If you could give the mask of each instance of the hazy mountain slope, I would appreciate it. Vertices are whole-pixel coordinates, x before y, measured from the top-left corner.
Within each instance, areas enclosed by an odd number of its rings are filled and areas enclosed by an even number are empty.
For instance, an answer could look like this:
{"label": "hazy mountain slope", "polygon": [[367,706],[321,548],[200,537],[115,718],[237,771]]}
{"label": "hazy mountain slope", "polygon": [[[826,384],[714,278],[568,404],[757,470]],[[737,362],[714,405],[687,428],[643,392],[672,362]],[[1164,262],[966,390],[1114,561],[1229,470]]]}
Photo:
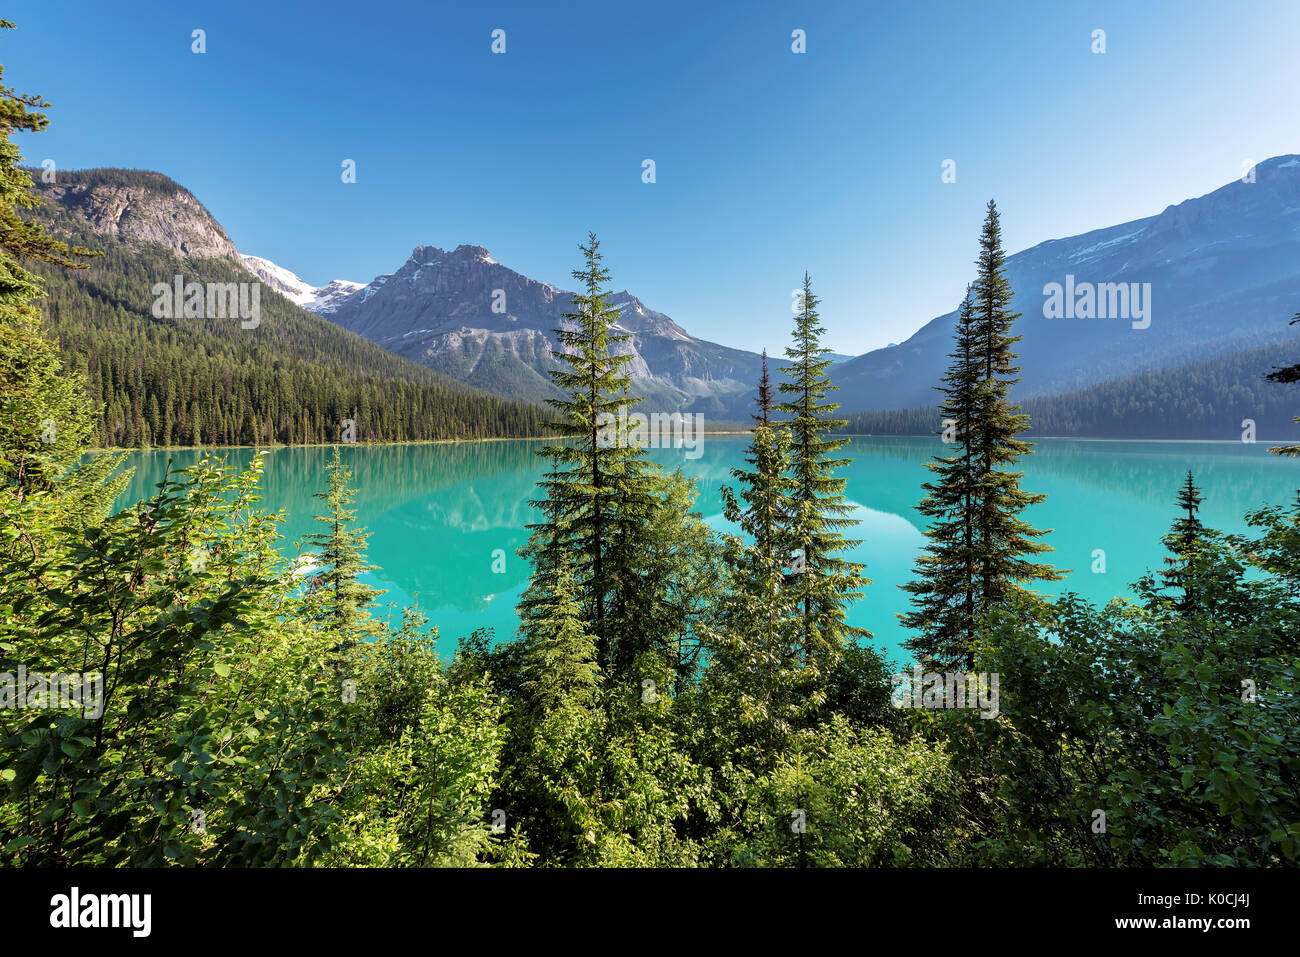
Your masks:
{"label": "hazy mountain slope", "polygon": [[[1236,440],[1242,436],[1244,420],[1253,420],[1257,438],[1300,442],[1300,427],[1291,420],[1300,414],[1300,386],[1269,382],[1263,377],[1274,369],[1300,360],[1300,339],[1294,338],[1286,342],[1209,358],[1178,366],[1143,372],[1060,395],[1031,398],[1023,402],[1023,410],[1031,415],[1032,434],[1051,436],[1142,439],[1169,438]],[[880,410],[852,415],[845,431],[857,434],[896,435],[930,435],[940,431],[940,417],[936,405],[898,410]]]}
{"label": "hazy mountain slope", "polygon": [[[1018,397],[1059,394],[1117,378],[1274,343],[1292,335],[1285,322],[1300,306],[1300,156],[1283,156],[1258,164],[1254,184],[1235,181],[1208,195],[1172,206],[1158,215],[1068,238],[1046,242],[1007,258],[1007,274],[1015,293],[1014,308],[1022,314],[1014,330],[1024,338],[1018,345],[1024,380],[1014,393]],[[899,346],[874,351],[836,367],[837,397],[847,411],[908,408],[929,403],[950,351],[955,312],[936,318]],[[1068,273],[1079,283],[1150,283],[1152,309],[1149,329],[1134,329],[1128,319],[1044,318],[1044,285],[1065,282]],[[1015,209],[1003,209],[1004,220],[1015,216]],[[954,289],[954,308],[963,290]]]}

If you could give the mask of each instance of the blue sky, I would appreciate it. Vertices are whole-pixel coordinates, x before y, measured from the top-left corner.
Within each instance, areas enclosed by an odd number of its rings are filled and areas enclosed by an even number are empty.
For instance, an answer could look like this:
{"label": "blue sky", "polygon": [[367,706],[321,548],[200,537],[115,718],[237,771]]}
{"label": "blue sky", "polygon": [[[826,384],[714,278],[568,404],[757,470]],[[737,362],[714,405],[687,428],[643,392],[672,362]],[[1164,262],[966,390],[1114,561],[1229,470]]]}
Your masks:
{"label": "blue sky", "polygon": [[[264,256],[318,284],[339,277],[365,281],[400,267],[415,245],[482,244],[500,263],[565,288],[587,229],[598,232],[618,289],[628,289],[699,336],[739,347],[779,351],[788,341],[791,293],[807,269],[821,298],[829,347],[854,354],[898,340],[956,304],[970,275],[985,202],[999,201],[1008,251],[1145,216],[1240,177],[1243,161],[1300,151],[1299,2],[1144,2],[688,3],[536,2],[133,2],[10,0],[3,15],[19,26],[0,37],[6,84],[50,100],[50,130],[18,139],[29,164],[52,158],[60,168],[119,166],[161,170],[192,191],[218,218],[242,252]],[[340,182],[342,160],[356,160],[357,183]],[[191,53],[191,31],[205,29],[207,53]],[[1106,54],[1091,53],[1093,29],[1106,30]],[[506,54],[489,51],[495,28],[506,30]],[[943,160],[956,161],[956,183],[940,182]],[[807,53],[790,51],[795,28],[806,31]],[[641,182],[645,158],[656,162],[657,183]]]}

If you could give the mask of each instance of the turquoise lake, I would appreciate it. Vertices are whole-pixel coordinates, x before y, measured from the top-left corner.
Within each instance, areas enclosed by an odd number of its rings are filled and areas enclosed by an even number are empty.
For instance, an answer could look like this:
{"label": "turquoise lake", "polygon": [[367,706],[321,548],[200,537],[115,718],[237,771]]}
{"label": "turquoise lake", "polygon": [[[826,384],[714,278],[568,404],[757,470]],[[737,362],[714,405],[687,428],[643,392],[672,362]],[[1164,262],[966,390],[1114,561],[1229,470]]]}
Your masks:
{"label": "turquoise lake", "polygon": [[[512,635],[517,623],[514,607],[526,584],[529,567],[516,555],[536,514],[530,505],[543,464],[534,454],[538,441],[502,441],[426,445],[342,446],[342,455],[355,474],[357,522],[370,530],[369,561],[380,567],[367,580],[388,592],[379,600],[398,622],[401,607],[415,602],[440,630],[439,652],[449,655],[458,637],[486,625],[502,639]],[[1035,453],[1023,460],[1025,489],[1049,495],[1026,515],[1036,527],[1054,530],[1045,539],[1056,550],[1045,558],[1071,574],[1043,590],[1052,594],[1069,589],[1099,603],[1129,592],[1129,584],[1163,559],[1160,537],[1175,517],[1174,495],[1189,467],[1204,491],[1203,521],[1222,530],[1244,530],[1243,514],[1257,505],[1292,501],[1300,484],[1300,463],[1270,455],[1264,443],[1086,441],[1038,439]],[[866,564],[871,584],[849,619],[873,631],[875,646],[901,662],[908,657],[899,648],[906,635],[895,616],[907,608],[907,595],[898,587],[909,578],[924,536],[915,505],[929,474],[922,463],[945,450],[938,438],[857,437],[842,452],[855,461],[842,471],[859,526],[854,537],[864,541],[851,557]],[[286,513],[284,554],[297,554],[294,544],[316,529],[312,517],[321,504],[311,496],[324,488],[329,447],[280,448],[266,453],[262,505]],[[679,467],[699,484],[698,508],[714,527],[729,528],[722,517],[720,492],[748,446],[746,436],[705,436],[699,458],[687,459],[683,450],[650,450],[649,456],[669,469]],[[137,470],[120,505],[148,496],[171,459],[175,468],[194,463],[198,451],[175,450],[130,453],[127,464]],[[252,449],[226,449],[209,453],[241,466],[253,456]],[[1106,573],[1092,573],[1094,549],[1105,550]],[[492,570],[497,549],[506,553],[504,573]]]}

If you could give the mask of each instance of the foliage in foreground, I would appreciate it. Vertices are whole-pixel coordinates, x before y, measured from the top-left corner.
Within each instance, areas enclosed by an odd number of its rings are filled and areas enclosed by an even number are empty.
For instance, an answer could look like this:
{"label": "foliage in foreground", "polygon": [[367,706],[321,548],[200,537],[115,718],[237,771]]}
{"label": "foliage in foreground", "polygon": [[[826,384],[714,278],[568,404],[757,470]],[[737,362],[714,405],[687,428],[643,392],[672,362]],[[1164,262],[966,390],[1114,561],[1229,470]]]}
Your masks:
{"label": "foliage in foreground", "polygon": [[[965,523],[986,547],[935,548],[920,595],[939,609],[960,602],[929,650],[1001,679],[996,709],[892,708],[889,667],[846,619],[865,578],[844,552],[851,508],[844,498],[822,332],[808,278],[777,421],[765,376],[748,462],[723,500],[741,535],[717,535],[696,511],[693,483],[647,465],[621,428],[609,443],[598,418],[636,403],[617,356],[596,238],[585,247],[584,294],[565,338],[571,370],[555,376],[570,397],[553,405],[563,415],[527,553],[535,563],[516,638],[497,644],[483,631],[463,638],[452,661],[435,654],[436,630],[413,608],[396,624],[373,617],[363,530],[352,527],[350,473],[335,455],[311,568],[284,552],[279,516],[258,509],[261,458],[239,473],[210,458],[165,478],[150,498],[109,515],[122,481],[114,457],[79,459],[101,411],[78,401],[86,383],[65,371],[33,305],[42,289],[20,258],[74,266],[72,251],[12,214],[30,186],[7,139],[0,142],[0,641],[0,862],[8,865],[591,866],[1295,865],[1300,859],[1300,501],[1251,513],[1249,535],[1221,535],[1199,523],[1200,494],[1189,475],[1170,534],[1168,567],[1137,582],[1134,599],[1094,609],[1070,595],[1047,602],[1019,585],[1055,574],[1033,563],[1039,534],[1016,516],[1039,497],[1021,492],[1011,466],[1029,448],[1015,437],[1025,423],[1006,398],[1014,360],[994,212],[986,229],[981,284],[966,319],[983,326],[983,377],[959,348],[951,381],[967,450],[931,490],[930,517],[977,500]],[[0,88],[0,126],[40,129],[39,102]],[[91,695],[60,703],[31,676],[93,676]]]}

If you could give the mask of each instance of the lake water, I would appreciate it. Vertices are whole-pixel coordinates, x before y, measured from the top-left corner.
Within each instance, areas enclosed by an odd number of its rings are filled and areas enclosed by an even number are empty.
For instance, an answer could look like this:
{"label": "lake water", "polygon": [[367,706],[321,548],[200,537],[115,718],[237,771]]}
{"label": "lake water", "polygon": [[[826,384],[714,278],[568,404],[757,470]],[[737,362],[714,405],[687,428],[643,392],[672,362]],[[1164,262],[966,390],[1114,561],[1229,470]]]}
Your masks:
{"label": "lake water", "polygon": [[[512,635],[517,624],[514,608],[527,582],[528,567],[515,553],[527,538],[526,525],[537,519],[530,504],[543,465],[534,453],[537,441],[506,441],[426,445],[342,446],[342,455],[355,474],[357,522],[370,530],[369,560],[379,567],[367,580],[388,592],[379,601],[392,604],[393,621],[400,621],[400,608],[415,601],[440,631],[439,651],[449,655],[457,637],[483,626],[494,627],[499,639]],[[1121,593],[1147,568],[1160,566],[1163,554],[1160,538],[1175,517],[1174,494],[1189,467],[1206,495],[1201,517],[1210,527],[1243,530],[1242,514],[1260,504],[1292,501],[1300,484],[1300,462],[1269,455],[1265,444],[1038,440],[1036,453],[1023,460],[1025,489],[1048,494],[1048,500],[1026,512],[1036,527],[1053,530],[1045,540],[1056,549],[1046,559],[1071,571],[1064,581],[1043,588],[1053,594],[1068,588],[1100,603]],[[860,438],[852,439],[842,454],[855,460],[843,472],[862,544],[851,557],[866,564],[872,583],[849,619],[873,632],[875,645],[900,661],[907,658],[898,648],[906,636],[895,616],[907,608],[907,595],[898,587],[908,580],[923,539],[920,517],[913,508],[929,475],[922,463],[945,450],[938,438]],[[312,517],[323,504],[311,496],[323,488],[330,448],[281,448],[267,453],[262,505],[288,514],[283,529],[289,544],[316,530]],[[652,459],[696,478],[700,492],[697,507],[715,527],[724,528],[719,490],[741,460],[749,439],[743,436],[706,436],[698,459],[686,459],[683,450],[651,450]],[[147,497],[171,458],[176,468],[194,463],[197,451],[133,452],[127,460],[137,471],[120,505]],[[241,466],[252,457],[251,449],[226,449],[213,453]],[[1105,550],[1106,573],[1092,573],[1094,549]],[[494,570],[494,551],[505,552],[504,572]]]}

